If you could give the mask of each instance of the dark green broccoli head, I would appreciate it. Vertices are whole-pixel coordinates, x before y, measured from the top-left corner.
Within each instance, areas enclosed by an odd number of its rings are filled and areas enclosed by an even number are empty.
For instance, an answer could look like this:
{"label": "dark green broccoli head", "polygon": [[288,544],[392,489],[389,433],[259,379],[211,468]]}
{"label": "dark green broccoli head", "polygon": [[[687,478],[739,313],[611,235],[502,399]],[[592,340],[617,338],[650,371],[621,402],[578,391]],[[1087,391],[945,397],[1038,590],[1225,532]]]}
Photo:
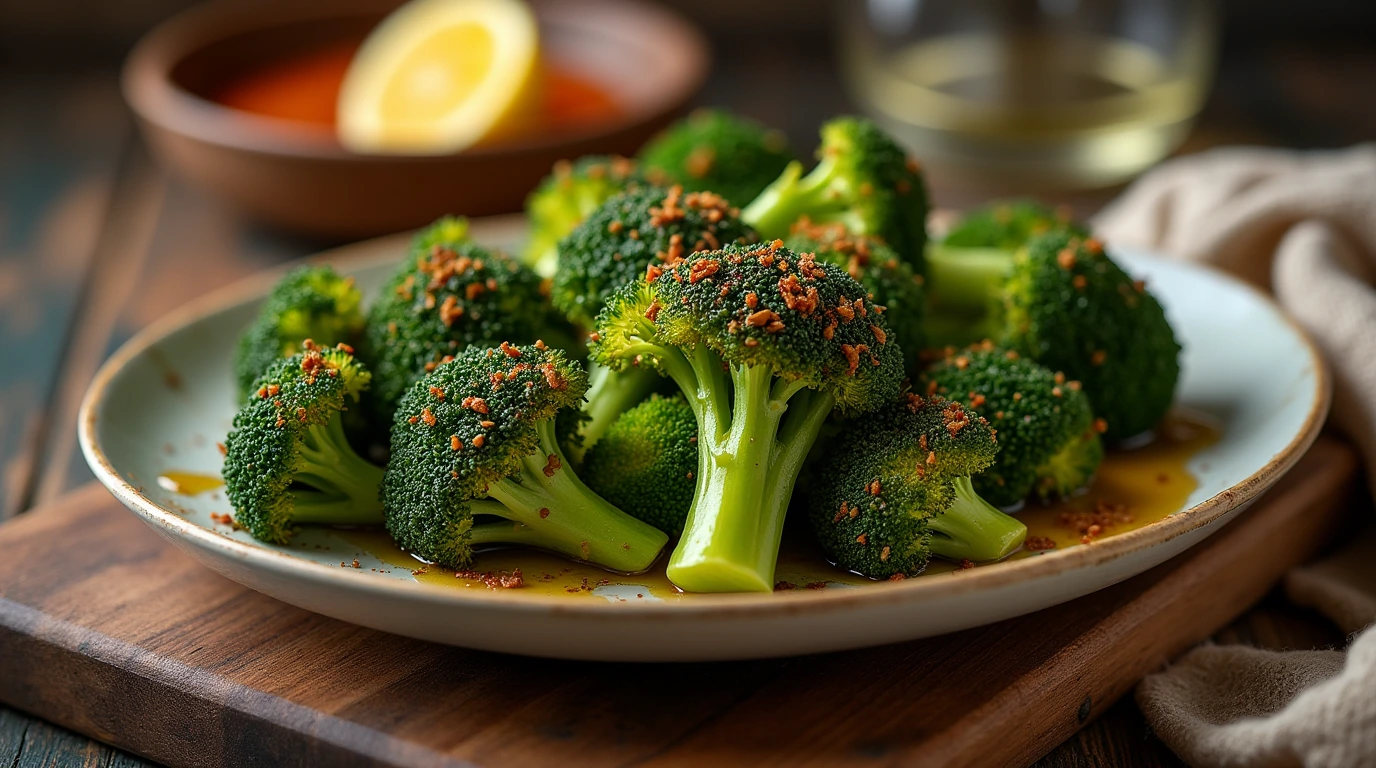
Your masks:
{"label": "dark green broccoli head", "polygon": [[1072,213],[1067,207],[1053,208],[1032,200],[1006,200],[991,202],[967,213],[953,226],[942,241],[945,246],[964,248],[992,248],[1013,252],[1024,246],[1033,237],[1054,231],[1065,231],[1083,238],[1089,234],[1085,228],[1073,220]]}
{"label": "dark green broccoli head", "polygon": [[1019,505],[1032,493],[1043,499],[1067,497],[1089,485],[1104,455],[1089,400],[1078,383],[1015,352],[986,343],[951,355],[926,371],[922,383],[925,390],[960,402],[990,422],[997,433],[1000,451],[992,467],[973,478],[974,490],[991,503],[1005,508]]}
{"label": "dark green broccoli head", "polygon": [[[648,567],[664,544],[665,535],[625,515],[586,488],[563,459],[553,427],[560,411],[577,408],[588,386],[586,371],[560,351],[542,344],[519,346],[503,343],[498,348],[469,347],[419,380],[400,401],[391,435],[391,456],[383,483],[382,497],[388,529],[401,547],[427,559],[454,567],[467,567],[477,546],[500,544],[533,545],[618,570],[633,571]],[[475,517],[493,516],[502,520],[475,523]]]}
{"label": "dark green broccoli head", "polygon": [[617,156],[585,156],[573,162],[561,161],[555,165],[552,173],[527,197],[525,206],[530,232],[522,257],[523,262],[543,277],[552,276],[557,265],[557,244],[609,198],[644,181],[633,160]]}
{"label": "dark green broccoli head", "polygon": [[312,343],[302,353],[272,363],[254,385],[248,400],[235,417],[233,427],[225,441],[226,453],[223,471],[227,494],[236,512],[236,521],[256,538],[273,543],[286,543],[296,525],[304,523],[364,524],[382,521],[378,493],[383,471],[358,457],[344,437],[341,415],[369,387],[370,373],[344,348],[321,349]]}
{"label": "dark green broccoli head", "polygon": [[[547,334],[548,315],[538,276],[504,253],[486,250],[464,240],[445,240],[433,228],[420,235],[415,246],[369,311],[362,353],[376,375],[369,404],[380,424],[390,423],[392,413],[407,390],[428,371],[472,344],[493,344],[505,339],[525,343]],[[450,226],[442,221],[436,228]]]}
{"label": "dark green broccoli head", "polygon": [[756,242],[755,232],[739,221],[739,211],[713,192],[683,192],[680,187],[646,187],[629,190],[608,200],[559,244],[559,264],[555,273],[552,297],[554,305],[575,323],[589,328],[608,297],[625,285],[645,276],[648,268],[663,269],[694,252],[719,248],[726,244]]}
{"label": "dark green broccoli head", "polygon": [[1098,240],[1082,238],[1064,231],[1036,237],[1016,259],[1003,291],[1005,343],[1045,366],[1081,382],[1096,415],[1106,421],[1108,440],[1128,438],[1152,429],[1168,411],[1179,374],[1179,345],[1158,301],[1147,291],[1143,282],[1134,280],[1111,260]]}
{"label": "dark green broccoli head", "polygon": [[795,254],[776,241],[766,246],[731,246],[722,250],[695,254],[667,270],[654,281],[658,305],[648,310],[662,340],[679,347],[707,346],[732,365],[765,368],[791,385],[829,392],[836,398],[836,405],[847,411],[868,411],[896,396],[903,377],[903,355],[883,315],[862,286],[842,268],[816,260],[812,254]]}
{"label": "dark green broccoli head", "polygon": [[878,237],[892,247],[919,274],[923,274],[928,206],[925,185],[918,166],[892,138],[870,121],[852,116],[832,120],[822,127],[818,166],[804,178],[800,164],[791,164],[777,180],[744,209],[742,217],[766,238],[787,237],[796,221],[806,216],[815,223],[841,223],[853,234]]}
{"label": "dark green broccoli head", "polygon": [[303,339],[310,339],[323,346],[356,343],[364,325],[361,295],[352,277],[342,277],[329,266],[306,266],[292,270],[273,288],[254,322],[240,338],[234,360],[234,370],[241,396],[246,398],[254,381],[276,361],[300,352]]}
{"label": "dark green broccoli head", "polygon": [[774,181],[795,158],[783,133],[720,109],[700,109],[668,128],[640,149],[639,160],[646,176],[654,183],[664,186],[680,183],[686,191],[712,191],[739,205],[749,202]]}
{"label": "dark green broccoli head", "polygon": [[586,456],[582,474],[589,487],[629,514],[671,535],[681,532],[693,500],[699,454],[697,422],[692,409],[682,396],[668,397],[654,396],[622,414]]}
{"label": "dark green broccoli head", "polygon": [[795,224],[793,233],[784,244],[793,251],[815,253],[818,259],[845,268],[849,274],[863,285],[878,308],[883,308],[883,315],[904,353],[906,368],[911,371],[916,369],[920,352],[925,347],[923,325],[926,302],[922,276],[914,273],[911,266],[900,259],[892,249],[871,237],[850,235],[841,224],[819,225],[804,219]]}
{"label": "dark green broccoli head", "polygon": [[900,578],[921,573],[932,555],[961,559],[983,560],[1004,557],[1022,544],[1026,527],[988,505],[970,488],[970,477],[992,465],[998,449],[993,430],[984,419],[955,402],[909,395],[890,406],[847,423],[817,475],[809,510],[810,523],[826,556],[843,567],[873,578]]}

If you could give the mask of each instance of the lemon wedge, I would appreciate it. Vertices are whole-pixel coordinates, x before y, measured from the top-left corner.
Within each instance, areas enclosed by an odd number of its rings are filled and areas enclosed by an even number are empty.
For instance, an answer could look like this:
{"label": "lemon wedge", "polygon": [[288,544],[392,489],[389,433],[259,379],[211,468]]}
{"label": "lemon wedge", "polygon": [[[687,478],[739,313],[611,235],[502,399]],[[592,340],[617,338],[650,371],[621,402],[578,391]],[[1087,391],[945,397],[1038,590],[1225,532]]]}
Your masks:
{"label": "lemon wedge", "polygon": [[530,123],[537,105],[538,26],[533,13],[522,0],[414,0],[393,12],[371,33],[352,60],[341,88],[337,111],[339,140],[350,150],[363,153],[442,154],[459,151],[480,142],[511,133]]}

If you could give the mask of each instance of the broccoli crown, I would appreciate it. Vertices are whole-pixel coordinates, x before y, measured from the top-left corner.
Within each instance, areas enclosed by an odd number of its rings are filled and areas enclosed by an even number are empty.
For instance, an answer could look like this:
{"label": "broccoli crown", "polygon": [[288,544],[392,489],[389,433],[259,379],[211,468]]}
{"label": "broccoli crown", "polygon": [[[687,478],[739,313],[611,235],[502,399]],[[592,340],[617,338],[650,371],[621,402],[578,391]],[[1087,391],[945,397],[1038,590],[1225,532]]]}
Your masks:
{"label": "broccoli crown", "polygon": [[588,486],[625,512],[670,534],[681,533],[693,500],[698,459],[698,426],[692,409],[682,396],[667,397],[653,396],[622,414],[586,456],[582,474]]}
{"label": "broccoli crown", "polygon": [[991,468],[973,478],[974,489],[986,500],[1003,508],[1018,505],[1032,493],[1044,499],[1067,496],[1089,485],[1102,458],[1102,450],[1089,400],[1078,383],[1015,352],[986,343],[951,355],[926,371],[922,383],[927,391],[959,402],[989,421],[997,431],[1000,450]]}
{"label": "broccoli crown", "polygon": [[686,191],[712,191],[739,205],[750,201],[768,186],[795,158],[783,133],[719,109],[700,109],[666,129],[641,149],[639,159],[646,176],[654,183],[662,185],[681,184]]}
{"label": "broccoli crown", "polygon": [[1074,221],[1070,210],[1065,207],[1053,208],[1032,200],[1005,200],[991,202],[967,213],[953,226],[942,241],[947,246],[969,248],[993,248],[1008,251],[1015,251],[1024,245],[1033,237],[1053,231],[1062,231],[1086,238],[1089,232]]}
{"label": "broccoli crown", "polygon": [[822,125],[818,166],[804,178],[800,164],[792,163],[781,176],[744,209],[743,218],[766,238],[787,236],[795,222],[805,216],[818,223],[841,222],[851,233],[878,237],[896,250],[919,274],[923,274],[928,204],[925,186],[919,167],[890,136],[872,122],[858,117],[841,117]]}
{"label": "broccoli crown", "polygon": [[1153,428],[1169,408],[1179,374],[1179,345],[1158,301],[1146,290],[1144,282],[1136,281],[1114,263],[1097,240],[1082,238],[1068,232],[1054,232],[1035,238],[1017,258],[1003,291],[1005,343],[1047,367],[1080,381],[1096,415],[1105,420],[1108,439],[1125,439]]}
{"label": "broccoli crown", "polygon": [[555,165],[553,171],[527,198],[525,206],[530,232],[526,246],[521,255],[522,261],[542,276],[552,276],[558,259],[557,244],[609,198],[644,181],[633,160],[617,156],[585,156],[573,162],[561,161]]}
{"label": "broccoli crown", "polygon": [[756,242],[755,232],[739,221],[739,212],[717,194],[706,192],[683,193],[682,187],[646,187],[632,189],[609,199],[559,244],[559,262],[554,277],[552,296],[554,305],[575,323],[589,327],[611,294],[648,273],[667,267],[694,252],[719,248],[726,244]]}
{"label": "broccoli crown", "polygon": [[322,349],[309,342],[302,353],[273,362],[254,384],[249,398],[234,418],[232,430],[227,437],[223,473],[227,494],[236,512],[236,521],[258,539],[274,543],[286,543],[296,523],[358,523],[381,522],[378,492],[382,470],[357,457],[344,436],[340,414],[368,388],[371,374],[344,348]]}
{"label": "broccoli crown", "polygon": [[922,276],[914,273],[911,266],[900,259],[891,248],[870,237],[850,235],[841,224],[815,224],[805,218],[795,224],[793,233],[785,242],[785,246],[796,252],[812,252],[820,260],[843,267],[851,276],[862,284],[884,316],[904,353],[908,370],[914,370],[924,343],[923,320],[927,308]]}
{"label": "broccoli crown", "polygon": [[401,401],[392,429],[391,456],[383,482],[382,500],[388,528],[399,545],[427,559],[455,567],[470,565],[475,546],[516,544],[539,547],[619,571],[642,571],[655,561],[667,538],[663,533],[625,514],[587,488],[567,464],[554,433],[558,412],[578,406],[589,384],[581,365],[540,342],[523,347],[503,342],[498,348],[468,348],[417,382]]}
{"label": "broccoli crown", "polygon": [[486,250],[468,241],[444,239],[436,230],[450,225],[444,221],[419,236],[415,245],[368,314],[362,353],[376,375],[369,401],[377,419],[387,424],[404,393],[425,373],[471,344],[494,344],[502,340],[531,342],[549,330],[539,277],[502,252]]}
{"label": "broccoli crown", "polygon": [[933,522],[956,504],[960,491],[958,484],[992,464],[998,449],[993,430],[984,419],[953,401],[909,395],[890,406],[847,423],[842,435],[834,442],[824,471],[817,473],[808,514],[816,537],[827,557],[843,567],[875,579],[917,575],[924,568],[933,552],[934,537]]}
{"label": "broccoli crown", "polygon": [[521,472],[523,459],[541,451],[538,425],[552,420],[560,410],[577,407],[587,387],[587,374],[562,352],[542,345],[516,346],[504,343],[498,348],[469,347],[421,379],[408,391],[397,410],[391,437],[391,455],[383,485],[383,497],[389,531],[401,547],[433,561],[459,566],[471,561],[472,499],[483,497],[489,485]]}
{"label": "broccoli crown", "polygon": [[356,343],[364,325],[361,294],[351,277],[342,277],[329,266],[305,266],[292,270],[278,282],[269,295],[253,324],[247,329],[238,342],[233,365],[241,396],[246,398],[254,381],[276,361],[300,352],[302,339],[311,339],[324,346]]}
{"label": "broccoli crown", "polygon": [[731,246],[722,250],[693,254],[654,279],[658,305],[647,309],[660,337],[673,346],[691,348],[704,344],[732,365],[764,368],[791,384],[831,393],[840,407],[848,411],[869,411],[897,395],[903,376],[903,355],[885,319],[865,289],[841,267],[816,260],[812,254],[795,254],[778,241],[762,246]]}

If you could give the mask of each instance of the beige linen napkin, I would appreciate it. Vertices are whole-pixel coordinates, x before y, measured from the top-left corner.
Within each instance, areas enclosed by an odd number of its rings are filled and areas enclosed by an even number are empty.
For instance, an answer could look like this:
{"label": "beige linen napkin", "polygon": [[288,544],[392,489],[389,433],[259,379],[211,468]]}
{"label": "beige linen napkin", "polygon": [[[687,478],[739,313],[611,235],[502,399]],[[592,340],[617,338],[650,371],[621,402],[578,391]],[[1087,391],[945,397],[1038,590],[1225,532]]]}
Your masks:
{"label": "beige linen napkin", "polygon": [[[1280,304],[1310,333],[1329,361],[1335,384],[1331,424],[1349,435],[1363,453],[1369,483],[1376,487],[1376,248],[1376,144],[1341,151],[1304,153],[1259,149],[1223,149],[1171,161],[1143,177],[1097,217],[1093,228],[1110,244],[1142,245],[1177,259],[1212,263],[1272,292]],[[1136,700],[1154,729],[1175,752],[1194,766],[1312,766],[1318,768],[1376,765],[1376,631],[1357,636],[1346,651],[1271,652],[1239,646],[1202,646],[1191,651],[1172,667],[1141,682]],[[1289,573],[1285,586],[1291,599],[1322,611],[1351,634],[1376,622],[1376,536],[1369,535],[1337,556]]]}

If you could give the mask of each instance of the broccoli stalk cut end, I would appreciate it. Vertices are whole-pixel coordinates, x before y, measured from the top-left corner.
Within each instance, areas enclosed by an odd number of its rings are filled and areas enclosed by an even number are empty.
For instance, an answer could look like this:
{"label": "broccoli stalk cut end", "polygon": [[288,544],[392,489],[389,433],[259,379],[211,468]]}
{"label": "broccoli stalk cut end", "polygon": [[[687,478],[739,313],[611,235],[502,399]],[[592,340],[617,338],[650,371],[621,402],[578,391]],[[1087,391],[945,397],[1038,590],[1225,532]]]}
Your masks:
{"label": "broccoli stalk cut end", "polygon": [[510,523],[487,523],[476,525],[469,531],[472,544],[521,544],[545,549],[579,560],[594,560],[603,567],[625,573],[639,573],[650,567],[667,542],[667,535],[655,528],[622,512],[591,490],[570,470],[556,438],[553,418],[537,425],[540,451],[523,458],[518,474],[488,485],[487,500],[473,500],[473,513],[505,517]]}
{"label": "broccoli stalk cut end", "polygon": [[1014,552],[1022,545],[1027,533],[1026,526],[1015,518],[1000,511],[988,503],[975,492],[970,476],[963,476],[954,481],[955,494],[953,503],[944,512],[933,517],[928,524],[932,532],[931,550],[934,555],[954,560],[968,560],[978,562],[998,560]]}
{"label": "broccoli stalk cut end", "polygon": [[734,394],[733,418],[725,433],[711,427],[724,423],[704,408],[705,399],[699,398],[703,440],[696,492],[681,541],[671,557],[667,570],[670,580],[685,590],[700,592],[771,591],[785,515],[799,471],[836,399],[830,394],[804,389],[801,385],[776,378],[767,366],[733,366],[731,372]]}

